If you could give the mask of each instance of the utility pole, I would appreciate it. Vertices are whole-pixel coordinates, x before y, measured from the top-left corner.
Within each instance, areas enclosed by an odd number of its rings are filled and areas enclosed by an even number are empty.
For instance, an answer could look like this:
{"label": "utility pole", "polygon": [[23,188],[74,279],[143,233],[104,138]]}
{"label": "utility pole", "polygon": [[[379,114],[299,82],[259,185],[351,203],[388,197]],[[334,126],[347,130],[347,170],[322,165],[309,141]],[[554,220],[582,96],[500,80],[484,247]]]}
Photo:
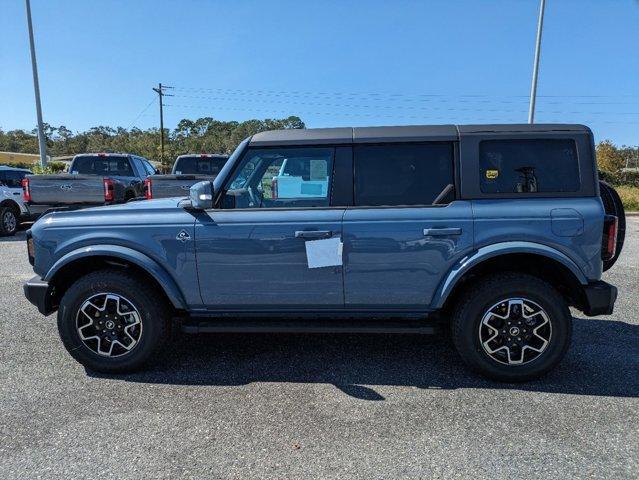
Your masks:
{"label": "utility pole", "polygon": [[42,114],[40,96],[39,82],[37,68],[35,48],[31,13],[30,0],[26,0],[26,8],[28,27],[33,78],[36,105],[38,129],[38,136],[40,159],[40,165],[43,169],[47,165],[46,144],[43,126]]}
{"label": "utility pole", "polygon": [[539,63],[541,50],[541,43],[543,24],[545,5],[545,0],[541,0],[539,14],[537,31],[533,73],[531,89],[528,122],[530,124],[534,123],[534,119],[536,98]]}
{"label": "utility pole", "polygon": [[161,156],[161,163],[164,167],[164,135],[163,112],[163,96],[174,96],[169,94],[164,93],[164,89],[171,89],[174,87],[163,86],[160,82],[157,88],[152,88],[158,94],[159,98],[160,124],[160,134]]}

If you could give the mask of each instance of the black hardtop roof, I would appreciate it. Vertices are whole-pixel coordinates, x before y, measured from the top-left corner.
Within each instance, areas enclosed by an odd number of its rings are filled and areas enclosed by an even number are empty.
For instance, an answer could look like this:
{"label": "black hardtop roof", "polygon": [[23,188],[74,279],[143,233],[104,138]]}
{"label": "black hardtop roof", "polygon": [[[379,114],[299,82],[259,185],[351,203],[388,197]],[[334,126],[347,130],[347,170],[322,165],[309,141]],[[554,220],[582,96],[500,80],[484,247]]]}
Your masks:
{"label": "black hardtop roof", "polygon": [[343,144],[364,143],[426,141],[445,141],[458,140],[460,134],[491,133],[501,134],[510,133],[574,132],[590,132],[589,128],[583,125],[575,124],[488,124],[484,125],[420,125],[398,126],[362,127],[320,128],[314,129],[293,129],[266,131],[253,135],[250,140],[250,146],[301,145]]}

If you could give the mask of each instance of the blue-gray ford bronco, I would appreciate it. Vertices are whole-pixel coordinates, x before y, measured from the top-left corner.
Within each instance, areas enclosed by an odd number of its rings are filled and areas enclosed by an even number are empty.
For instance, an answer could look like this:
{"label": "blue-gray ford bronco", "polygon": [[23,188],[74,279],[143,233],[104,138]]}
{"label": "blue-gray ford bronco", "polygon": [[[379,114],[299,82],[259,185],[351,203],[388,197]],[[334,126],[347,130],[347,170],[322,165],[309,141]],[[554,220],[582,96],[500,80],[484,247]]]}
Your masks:
{"label": "blue-gray ford bronco", "polygon": [[612,313],[617,289],[601,279],[602,271],[614,264],[623,241],[625,217],[616,192],[598,179],[592,131],[581,125],[531,125],[452,125],[284,130],[259,133],[242,141],[214,181],[195,183],[188,198],[170,198],[47,214],[27,232],[28,255],[37,276],[25,283],[25,295],[45,316],[57,310],[58,329],[68,353],[90,370],[114,373],[136,370],[162,349],[177,325],[185,332],[292,332],[430,333],[447,329],[464,363],[485,376],[504,381],[521,381],[538,377],[556,366],[569,348],[573,307],[590,316]]}

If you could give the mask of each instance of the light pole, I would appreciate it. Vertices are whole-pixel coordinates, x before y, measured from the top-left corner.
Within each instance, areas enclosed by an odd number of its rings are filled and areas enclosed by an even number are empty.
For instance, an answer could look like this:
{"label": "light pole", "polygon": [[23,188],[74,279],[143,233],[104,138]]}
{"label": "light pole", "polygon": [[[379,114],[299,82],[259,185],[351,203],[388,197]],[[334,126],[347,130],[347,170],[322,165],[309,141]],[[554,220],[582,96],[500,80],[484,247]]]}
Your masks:
{"label": "light pole", "polygon": [[31,58],[36,106],[38,127],[38,136],[40,159],[40,166],[44,168],[47,164],[46,145],[43,127],[42,113],[41,106],[39,84],[36,59],[33,30],[31,14],[30,0],[26,0],[26,7],[28,26]]}
{"label": "light pole", "polygon": [[538,73],[539,64],[541,49],[541,41],[542,35],[545,4],[545,0],[541,0],[538,22],[534,63],[530,99],[528,122],[530,124],[534,123],[534,119]]}

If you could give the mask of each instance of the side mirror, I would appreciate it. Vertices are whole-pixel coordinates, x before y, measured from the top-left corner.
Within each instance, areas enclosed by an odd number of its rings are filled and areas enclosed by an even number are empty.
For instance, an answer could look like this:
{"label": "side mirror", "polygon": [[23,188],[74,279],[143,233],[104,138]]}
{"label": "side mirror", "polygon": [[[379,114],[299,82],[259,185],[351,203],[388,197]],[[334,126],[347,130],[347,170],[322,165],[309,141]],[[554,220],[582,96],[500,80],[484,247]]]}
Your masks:
{"label": "side mirror", "polygon": [[195,184],[190,188],[190,199],[192,208],[200,210],[204,210],[213,208],[214,187],[212,181],[203,181]]}

